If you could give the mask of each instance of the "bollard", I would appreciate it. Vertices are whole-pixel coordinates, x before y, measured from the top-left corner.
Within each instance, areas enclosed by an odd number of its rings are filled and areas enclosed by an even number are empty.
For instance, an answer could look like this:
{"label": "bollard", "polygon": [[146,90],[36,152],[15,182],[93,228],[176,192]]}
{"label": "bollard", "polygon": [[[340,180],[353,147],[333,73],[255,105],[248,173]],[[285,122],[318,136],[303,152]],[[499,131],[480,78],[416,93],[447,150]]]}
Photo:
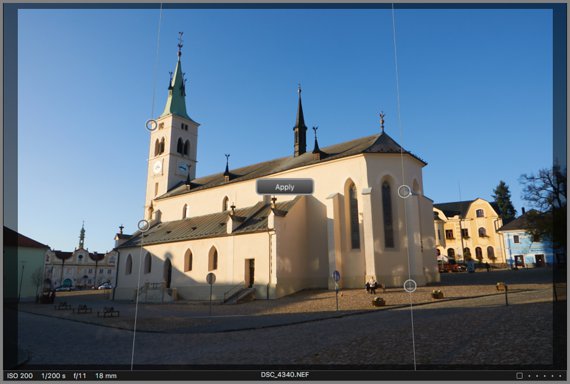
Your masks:
{"label": "bollard", "polygon": [[510,305],[508,303],[508,286],[509,285],[505,284],[505,298],[506,306]]}

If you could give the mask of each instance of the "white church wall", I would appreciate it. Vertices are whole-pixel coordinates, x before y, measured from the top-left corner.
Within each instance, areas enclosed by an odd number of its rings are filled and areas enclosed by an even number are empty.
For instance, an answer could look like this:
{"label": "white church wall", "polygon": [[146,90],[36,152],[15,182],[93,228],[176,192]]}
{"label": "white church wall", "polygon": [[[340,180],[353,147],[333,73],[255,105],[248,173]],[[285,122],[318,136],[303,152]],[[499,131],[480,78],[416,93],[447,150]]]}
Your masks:
{"label": "white church wall", "polygon": [[436,248],[436,235],[434,230],[433,209],[433,202],[429,199],[421,195],[420,202],[420,215],[423,245],[422,256],[425,282],[427,283],[440,282],[440,276],[437,263]]}

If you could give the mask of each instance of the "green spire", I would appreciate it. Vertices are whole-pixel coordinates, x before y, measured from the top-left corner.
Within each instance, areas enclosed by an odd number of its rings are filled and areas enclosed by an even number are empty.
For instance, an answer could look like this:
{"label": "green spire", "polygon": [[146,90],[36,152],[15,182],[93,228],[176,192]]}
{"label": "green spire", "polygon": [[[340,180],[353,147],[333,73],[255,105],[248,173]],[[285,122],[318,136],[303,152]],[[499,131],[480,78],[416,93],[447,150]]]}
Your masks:
{"label": "green spire", "polygon": [[187,113],[186,109],[185,98],[186,94],[185,89],[185,79],[183,78],[183,74],[181,66],[181,60],[182,36],[183,32],[179,32],[178,55],[178,59],[174,73],[174,74],[169,83],[168,92],[168,96],[165,108],[161,116],[172,114],[191,120]]}

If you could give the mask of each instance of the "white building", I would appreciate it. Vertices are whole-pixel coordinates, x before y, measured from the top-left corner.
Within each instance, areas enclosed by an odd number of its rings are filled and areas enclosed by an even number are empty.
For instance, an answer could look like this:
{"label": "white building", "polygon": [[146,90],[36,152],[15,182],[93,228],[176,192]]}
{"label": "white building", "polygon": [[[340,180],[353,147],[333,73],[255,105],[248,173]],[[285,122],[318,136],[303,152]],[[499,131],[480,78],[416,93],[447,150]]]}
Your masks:
{"label": "white building", "polygon": [[80,239],[78,247],[74,251],[48,250],[45,255],[45,274],[46,282],[53,287],[65,286],[79,288],[89,288],[93,286],[98,286],[106,282],[114,283],[115,279],[117,259],[117,254],[113,251],[105,253],[91,252],[84,247],[85,233],[83,225],[80,234]]}
{"label": "white building", "polygon": [[[150,144],[145,209],[145,216],[151,227],[143,236],[140,231],[130,236],[120,234],[115,238],[119,255],[116,298],[134,298],[138,287],[164,286],[162,300],[177,297],[184,299],[206,299],[211,291],[205,276],[212,271],[217,278],[213,287],[214,299],[221,300],[237,288],[253,287],[258,298],[277,298],[307,288],[333,288],[331,273],[337,269],[341,274],[340,287],[361,289],[370,275],[387,286],[400,286],[410,277],[420,285],[440,279],[436,262],[432,201],[423,195],[422,169],[427,163],[403,149],[385,132],[383,119],[380,133],[319,149],[315,134],[314,149],[307,152],[307,141],[300,89],[296,122],[293,132],[294,141],[291,156],[267,161],[237,169],[226,168],[226,172],[195,178],[199,124],[189,117],[185,103],[185,84],[182,76],[180,45],[177,65],[170,83],[166,106],[150,136]],[[313,194],[300,196],[290,195],[259,195],[256,190],[257,179],[313,179]],[[399,188],[405,198],[399,197]]]}

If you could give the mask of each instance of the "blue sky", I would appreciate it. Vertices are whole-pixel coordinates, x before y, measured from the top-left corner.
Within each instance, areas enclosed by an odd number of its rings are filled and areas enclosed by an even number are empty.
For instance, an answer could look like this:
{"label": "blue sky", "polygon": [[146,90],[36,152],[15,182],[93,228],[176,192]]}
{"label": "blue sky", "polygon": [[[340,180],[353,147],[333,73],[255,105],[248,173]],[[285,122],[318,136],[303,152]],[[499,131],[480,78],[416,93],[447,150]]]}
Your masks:
{"label": "blue sky", "polygon": [[130,234],[143,215],[149,136],[143,125],[146,120],[161,113],[166,99],[169,74],[175,67],[178,31],[184,31],[183,68],[187,78],[187,107],[189,115],[202,125],[199,129],[197,176],[224,171],[226,153],[231,153],[231,168],[292,154],[298,83],[302,83],[305,118],[308,126],[318,125],[320,147],[379,132],[378,112],[386,112],[386,131],[400,144],[429,163],[424,169],[424,194],[438,203],[458,200],[478,197],[489,199],[500,179],[509,184],[516,210],[521,211],[519,176],[552,165],[552,14],[550,10],[395,10],[401,113],[401,127],[397,118],[397,95],[391,10],[278,10],[163,10],[156,67],[159,10],[20,10],[18,32],[18,220],[19,232],[58,249],[72,249],[77,245],[81,221],[85,220],[87,247],[100,252],[110,250],[119,224]]}

